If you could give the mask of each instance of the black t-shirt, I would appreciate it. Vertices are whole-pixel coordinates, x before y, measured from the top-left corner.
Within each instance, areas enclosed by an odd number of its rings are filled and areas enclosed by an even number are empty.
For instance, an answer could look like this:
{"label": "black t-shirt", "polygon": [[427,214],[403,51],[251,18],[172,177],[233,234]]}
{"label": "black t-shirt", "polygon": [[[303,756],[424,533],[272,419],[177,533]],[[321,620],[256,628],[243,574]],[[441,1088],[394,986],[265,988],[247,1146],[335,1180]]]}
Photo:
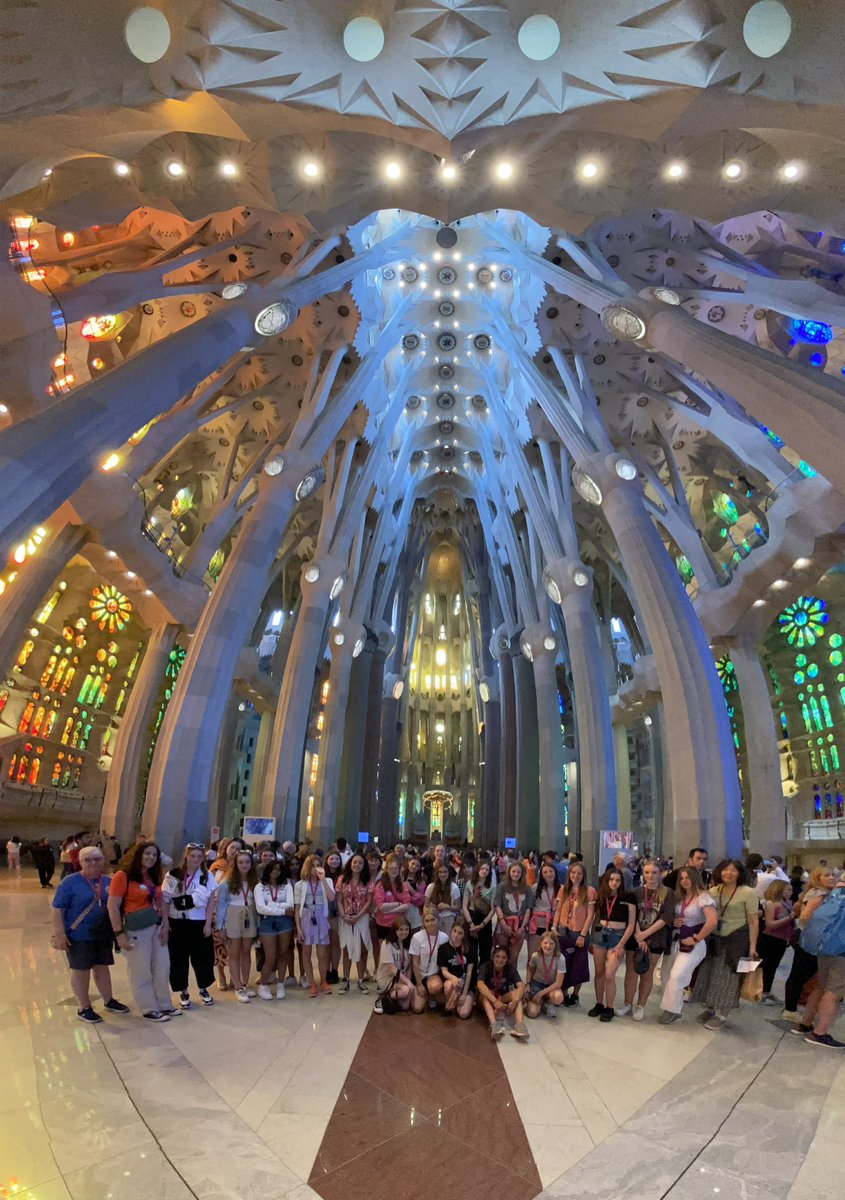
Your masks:
{"label": "black t-shirt", "polygon": [[477,945],[471,942],[469,946],[458,949],[449,942],[439,947],[437,954],[437,963],[439,968],[446,968],[454,977],[463,978],[468,967],[477,965]]}
{"label": "black t-shirt", "polygon": [[483,982],[498,998],[510,992],[521,983],[521,978],[517,970],[509,962],[505,967],[500,977],[496,977],[492,961],[488,961],[479,968],[478,976],[479,982]]}
{"label": "black t-shirt", "polygon": [[636,897],[631,893],[623,890],[617,894],[615,902],[611,901],[610,907],[606,899],[597,905],[595,919],[597,927],[600,921],[610,921],[614,923],[627,924],[631,912],[626,905],[630,905],[636,910]]}

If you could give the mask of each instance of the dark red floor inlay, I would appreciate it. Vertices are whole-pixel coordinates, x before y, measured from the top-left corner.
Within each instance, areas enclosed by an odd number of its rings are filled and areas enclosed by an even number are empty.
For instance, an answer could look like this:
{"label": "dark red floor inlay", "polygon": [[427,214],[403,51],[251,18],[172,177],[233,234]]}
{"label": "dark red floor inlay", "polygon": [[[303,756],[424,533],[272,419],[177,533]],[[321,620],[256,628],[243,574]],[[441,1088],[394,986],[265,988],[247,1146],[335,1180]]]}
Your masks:
{"label": "dark red floor inlay", "polygon": [[543,1189],[498,1050],[490,1040],[486,1023],[476,1018],[463,1022],[432,1012],[421,1015],[372,1016],[365,1030],[322,1141],[309,1183],[326,1200],[371,1200],[377,1180],[391,1181],[389,1189],[406,1200],[434,1200],[443,1194],[444,1184],[464,1200],[489,1200],[492,1191],[497,1200],[531,1200]]}

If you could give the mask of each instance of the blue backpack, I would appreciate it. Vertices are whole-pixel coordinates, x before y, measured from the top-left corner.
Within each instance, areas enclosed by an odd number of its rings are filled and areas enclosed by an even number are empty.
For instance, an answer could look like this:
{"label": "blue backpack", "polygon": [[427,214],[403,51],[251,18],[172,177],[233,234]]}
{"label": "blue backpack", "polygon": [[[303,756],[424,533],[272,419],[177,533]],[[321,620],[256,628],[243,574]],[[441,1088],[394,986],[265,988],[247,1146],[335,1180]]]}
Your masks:
{"label": "blue backpack", "polygon": [[845,888],[836,888],[826,897],[812,915],[801,934],[800,941],[801,948],[811,955],[832,956],[845,956]]}

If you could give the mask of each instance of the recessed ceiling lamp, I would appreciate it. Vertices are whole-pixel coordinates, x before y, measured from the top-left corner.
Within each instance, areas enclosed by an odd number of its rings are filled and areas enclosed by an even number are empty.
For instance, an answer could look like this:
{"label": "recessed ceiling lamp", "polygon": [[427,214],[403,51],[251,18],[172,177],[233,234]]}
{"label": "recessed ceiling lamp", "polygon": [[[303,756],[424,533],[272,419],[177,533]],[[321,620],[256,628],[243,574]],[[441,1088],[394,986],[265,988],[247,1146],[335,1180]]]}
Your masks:
{"label": "recessed ceiling lamp", "polygon": [[496,165],[494,170],[497,179],[501,181],[508,181],[513,177],[514,171],[513,164],[508,160],[501,160]]}
{"label": "recessed ceiling lamp", "polygon": [[730,181],[735,181],[742,177],[744,171],[744,167],[742,163],[736,160],[732,160],[724,165],[722,172],[723,177]]}
{"label": "recessed ceiling lamp", "polygon": [[389,160],[384,166],[384,174],[387,179],[395,181],[400,179],[403,173],[401,164],[395,160]]}
{"label": "recessed ceiling lamp", "polygon": [[440,173],[441,179],[447,182],[452,182],[458,177],[458,170],[457,165],[451,162],[445,161],[441,164]]}
{"label": "recessed ceiling lamp", "polygon": [[285,463],[284,455],[275,455],[266,462],[264,467],[264,471],[268,476],[275,477],[281,474],[284,469]]}
{"label": "recessed ceiling lamp", "polygon": [[518,43],[521,51],[528,58],[534,61],[542,61],[551,57],[557,50],[560,44],[560,30],[556,21],[550,16],[543,14],[536,14],[527,18],[522,24],[518,32]]}
{"label": "recessed ceiling lamp", "polygon": [[577,169],[579,177],[584,181],[594,181],[600,176],[601,168],[599,162],[593,159],[588,159],[579,164]]}
{"label": "recessed ceiling lamp", "polygon": [[376,58],[383,48],[385,39],[382,27],[373,17],[363,16],[350,20],[344,29],[343,38],[344,48],[349,57],[358,62],[369,62]]}
{"label": "recessed ceiling lamp", "polygon": [[779,171],[780,176],[784,181],[793,182],[801,178],[805,173],[805,165],[801,162],[795,161],[791,161],[784,164]]}
{"label": "recessed ceiling lamp", "polygon": [[783,579],[776,579],[771,585],[772,589],[781,590],[787,587],[788,585],[787,581]]}
{"label": "recessed ceiling lamp", "polygon": [[352,657],[357,658],[363,650],[365,645],[365,636],[360,636],[356,641],[353,648]]}
{"label": "recessed ceiling lamp", "polygon": [[615,464],[615,470],[617,475],[622,479],[628,481],[634,480],[637,476],[637,469],[634,463],[630,460],[624,457],[620,457]]}
{"label": "recessed ceiling lamp", "polygon": [[229,159],[220,164],[220,174],[227,178],[235,178],[239,173],[237,165]]}
{"label": "recessed ceiling lamp", "polygon": [[810,564],[811,559],[804,557],[799,557],[793,564],[793,568],[799,570],[806,569]]}
{"label": "recessed ceiling lamp", "polygon": [[777,54],[785,47],[792,33],[792,18],[786,5],[777,0],[759,0],[750,6],[743,22],[743,35],[746,46],[757,57],[768,58]]}
{"label": "recessed ceiling lamp", "polygon": [[333,582],[330,591],[330,600],[336,599],[340,594],[343,589],[345,582],[345,575],[339,575]]}
{"label": "recessed ceiling lamp", "polygon": [[166,53],[170,46],[171,36],[170,26],[165,14],[155,8],[145,6],[136,9],[129,15],[124,26],[124,37],[131,54],[142,62],[150,64],[159,61]]}
{"label": "recessed ceiling lamp", "polygon": [[49,167],[43,171],[42,177],[46,179],[50,177],[53,173],[53,169]]}
{"label": "recessed ceiling lamp", "polygon": [[119,455],[113,451],[101,462],[101,469],[105,472],[111,471],[119,465],[121,460]]}
{"label": "recessed ceiling lamp", "polygon": [[169,176],[173,178],[178,178],[184,175],[185,171],[184,165],[179,160],[171,160],[166,167],[166,171]]}
{"label": "recessed ceiling lamp", "polygon": [[753,602],[752,607],[758,608],[765,605],[766,601],[760,598]]}
{"label": "recessed ceiling lamp", "polygon": [[392,695],[393,699],[398,700],[400,699],[404,691],[404,681],[399,680],[394,683],[392,690]]}
{"label": "recessed ceiling lamp", "polygon": [[240,282],[226,284],[222,290],[221,294],[223,299],[232,300],[237,298],[244,294],[247,290],[247,284]]}
{"label": "recessed ceiling lamp", "polygon": [[345,634],[341,631],[337,631],[333,636],[333,640],[336,646],[341,646],[345,643]]}
{"label": "recessed ceiling lamp", "polygon": [[254,325],[256,332],[264,336],[273,336],[281,333],[295,320],[299,310],[288,301],[282,300],[264,308],[257,316]]}
{"label": "recessed ceiling lamp", "polygon": [[312,563],[305,570],[303,574],[305,581],[312,584],[317,582],[320,577],[320,570],[318,566]]}
{"label": "recessed ceiling lamp", "polygon": [[688,168],[685,162],[678,160],[674,160],[666,165],[664,169],[664,177],[670,180],[679,180],[683,178],[687,175]]}
{"label": "recessed ceiling lamp", "polygon": [[643,719],[644,725],[647,727],[651,727],[653,723],[653,719],[650,715],[646,714]]}
{"label": "recessed ceiling lamp", "polygon": [[309,159],[302,164],[302,172],[304,176],[310,179],[316,179],[321,175],[322,171],[321,165],[315,160]]}
{"label": "recessed ceiling lamp", "polygon": [[572,577],[574,585],[580,588],[583,588],[588,586],[590,582],[590,578],[588,573],[582,569],[576,569],[573,573]]}
{"label": "recessed ceiling lamp", "polygon": [[556,640],[551,634],[544,636],[543,645],[546,650],[549,651],[555,650],[557,645]]}
{"label": "recessed ceiling lamp", "polygon": [[119,161],[114,164],[114,170],[117,175],[123,177],[129,175],[130,171],[130,166],[125,162]]}
{"label": "recessed ceiling lamp", "polygon": [[590,476],[577,469],[573,474],[573,482],[576,491],[580,497],[589,503],[597,506],[601,504],[603,499],[603,494],[597,482],[593,480]]}

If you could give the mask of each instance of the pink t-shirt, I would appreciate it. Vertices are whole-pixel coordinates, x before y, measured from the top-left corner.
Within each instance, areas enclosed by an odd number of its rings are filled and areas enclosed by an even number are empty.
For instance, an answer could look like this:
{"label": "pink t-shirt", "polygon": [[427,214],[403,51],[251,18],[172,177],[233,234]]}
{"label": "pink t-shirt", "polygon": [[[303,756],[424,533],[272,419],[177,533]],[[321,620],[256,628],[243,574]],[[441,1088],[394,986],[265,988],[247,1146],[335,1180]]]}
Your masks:
{"label": "pink t-shirt", "polygon": [[396,911],[384,912],[382,905],[395,903],[409,905],[413,902],[407,882],[401,880],[396,895],[389,886],[385,887],[386,877],[383,876],[376,886],[374,893],[374,901],[376,908],[375,920],[377,925],[384,927],[391,927],[397,915]]}

